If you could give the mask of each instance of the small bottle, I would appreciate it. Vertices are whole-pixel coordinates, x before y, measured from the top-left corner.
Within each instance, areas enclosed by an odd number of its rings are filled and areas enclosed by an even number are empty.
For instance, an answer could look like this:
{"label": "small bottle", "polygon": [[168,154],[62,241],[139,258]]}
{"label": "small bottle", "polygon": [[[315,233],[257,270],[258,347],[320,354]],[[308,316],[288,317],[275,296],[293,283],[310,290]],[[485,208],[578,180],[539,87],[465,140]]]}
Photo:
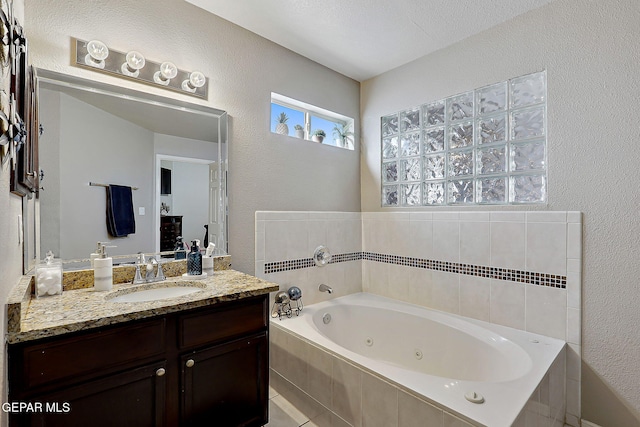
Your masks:
{"label": "small bottle", "polygon": [[202,275],[202,255],[199,250],[196,240],[192,241],[191,251],[188,255],[187,262],[187,275]]}
{"label": "small bottle", "polygon": [[184,248],[184,245],[182,236],[178,236],[176,240],[176,246],[174,250],[175,251],[174,258],[175,260],[186,259],[186,252]]}
{"label": "small bottle", "polygon": [[106,249],[106,245],[102,244],[100,246],[100,257],[94,260],[94,287],[96,291],[108,291],[112,289],[113,283],[113,269],[112,258],[107,256]]}

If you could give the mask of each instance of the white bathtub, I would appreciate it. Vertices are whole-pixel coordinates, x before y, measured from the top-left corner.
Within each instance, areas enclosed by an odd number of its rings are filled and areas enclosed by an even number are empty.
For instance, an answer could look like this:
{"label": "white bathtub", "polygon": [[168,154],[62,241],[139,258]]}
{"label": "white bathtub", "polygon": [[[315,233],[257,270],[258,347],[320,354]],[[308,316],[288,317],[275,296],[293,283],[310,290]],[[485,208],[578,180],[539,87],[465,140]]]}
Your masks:
{"label": "white bathtub", "polygon": [[[299,317],[272,321],[272,326],[283,329],[391,382],[400,388],[418,395],[449,412],[467,419],[475,424],[494,427],[511,426],[521,413],[530,398],[564,348],[564,341],[424,308],[367,293],[358,293],[305,307]],[[470,392],[482,395],[484,403],[472,403],[464,397]]]}

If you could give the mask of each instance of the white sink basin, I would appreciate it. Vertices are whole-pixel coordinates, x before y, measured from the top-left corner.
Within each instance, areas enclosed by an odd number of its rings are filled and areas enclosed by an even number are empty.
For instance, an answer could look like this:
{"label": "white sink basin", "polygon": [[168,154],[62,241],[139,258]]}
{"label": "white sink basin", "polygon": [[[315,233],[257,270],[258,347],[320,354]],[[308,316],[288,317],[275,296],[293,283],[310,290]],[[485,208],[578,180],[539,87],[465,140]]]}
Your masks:
{"label": "white sink basin", "polygon": [[135,302],[146,302],[172,298],[184,296],[204,290],[201,286],[193,285],[186,283],[184,284],[172,283],[166,284],[159,284],[155,287],[149,288],[148,285],[132,291],[128,289],[120,291],[106,298],[111,302],[122,302],[126,303]]}

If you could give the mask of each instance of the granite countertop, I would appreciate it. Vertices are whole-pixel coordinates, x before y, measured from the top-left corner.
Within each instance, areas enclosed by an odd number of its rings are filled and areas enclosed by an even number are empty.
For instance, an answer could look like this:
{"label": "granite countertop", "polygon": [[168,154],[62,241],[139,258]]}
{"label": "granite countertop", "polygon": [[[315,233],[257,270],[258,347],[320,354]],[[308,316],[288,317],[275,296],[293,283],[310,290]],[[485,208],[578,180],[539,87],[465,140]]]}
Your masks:
{"label": "granite countertop", "polygon": [[[278,285],[231,269],[215,271],[213,276],[198,280],[191,280],[180,276],[170,277],[164,282],[135,285],[130,283],[114,284],[112,291],[102,292],[95,291],[93,287],[86,287],[64,291],[61,295],[39,298],[33,296],[31,290],[33,285],[32,276],[24,276],[12,291],[8,300],[7,342],[11,344],[64,334],[159,315],[260,295],[278,290]],[[179,285],[200,286],[202,290],[188,295],[146,302],[114,302],[109,299],[142,288],[168,287],[173,281]]]}

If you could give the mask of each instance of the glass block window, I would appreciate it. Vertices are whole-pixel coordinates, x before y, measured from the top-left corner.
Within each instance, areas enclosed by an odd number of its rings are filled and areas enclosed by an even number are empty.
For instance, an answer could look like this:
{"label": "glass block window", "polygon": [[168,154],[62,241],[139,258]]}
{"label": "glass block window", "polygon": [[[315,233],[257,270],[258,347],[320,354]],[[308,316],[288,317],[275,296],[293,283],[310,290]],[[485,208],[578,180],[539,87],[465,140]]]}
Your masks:
{"label": "glass block window", "polygon": [[545,203],[547,195],[547,144],[546,71],[541,71],[405,110],[381,118],[382,206],[408,206]]}

